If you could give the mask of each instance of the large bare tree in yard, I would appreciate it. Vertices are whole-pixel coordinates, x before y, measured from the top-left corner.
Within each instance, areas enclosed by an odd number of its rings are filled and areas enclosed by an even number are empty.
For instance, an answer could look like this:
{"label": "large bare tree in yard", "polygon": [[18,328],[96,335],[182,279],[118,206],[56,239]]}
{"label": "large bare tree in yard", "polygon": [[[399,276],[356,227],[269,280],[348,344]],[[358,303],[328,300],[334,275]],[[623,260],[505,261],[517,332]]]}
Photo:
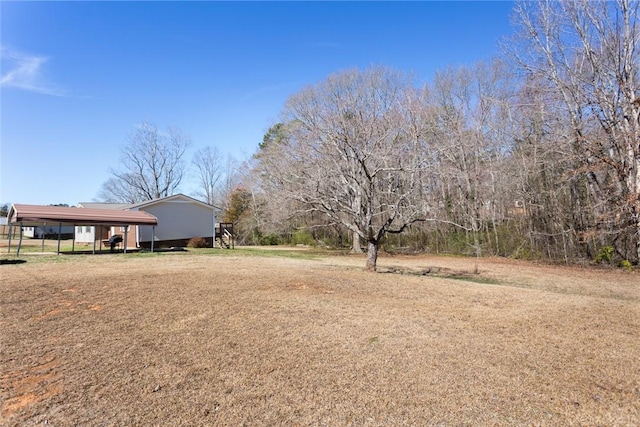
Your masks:
{"label": "large bare tree in yard", "polygon": [[566,135],[576,154],[581,158],[584,187],[592,201],[594,209],[600,214],[594,226],[602,241],[610,243],[625,258],[640,260],[640,94],[638,43],[640,35],[638,29],[638,2],[627,0],[605,1],[572,0],[520,2],[516,10],[525,46],[517,48],[517,58],[526,71],[551,83],[563,100],[561,116],[567,116],[570,123],[570,134]]}
{"label": "large bare tree in yard", "polygon": [[128,145],[121,150],[120,168],[111,170],[113,177],[103,184],[100,194],[100,198],[106,201],[135,202],[160,198],[175,194],[185,174],[184,155],[190,143],[189,137],[179,129],[171,128],[165,133],[160,132],[156,126],[147,122],[143,122],[137,128],[127,139]]}
{"label": "large bare tree in yard", "polygon": [[286,104],[283,116],[286,136],[275,143],[263,147],[259,165],[269,196],[295,202],[300,212],[321,214],[331,223],[340,223],[367,243],[367,269],[375,271],[379,246],[386,233],[400,233],[412,224],[423,219],[424,210],[420,203],[427,163],[425,136],[428,122],[424,91],[416,89],[408,77],[385,68],[371,68],[363,71],[353,70],[331,75],[328,79],[291,97]]}

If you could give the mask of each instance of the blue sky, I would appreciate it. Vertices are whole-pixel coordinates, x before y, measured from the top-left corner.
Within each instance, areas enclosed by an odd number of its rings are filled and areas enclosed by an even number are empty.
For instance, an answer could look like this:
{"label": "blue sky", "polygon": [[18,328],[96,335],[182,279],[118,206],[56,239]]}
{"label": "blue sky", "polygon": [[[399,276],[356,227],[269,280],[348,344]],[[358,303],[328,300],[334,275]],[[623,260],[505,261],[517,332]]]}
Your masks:
{"label": "blue sky", "polygon": [[[414,74],[419,80],[430,81],[435,71],[454,65],[470,64],[499,54],[498,40],[509,35],[512,2],[70,2],[0,2],[1,85],[0,90],[0,203],[65,204],[94,200],[102,184],[110,177],[109,168],[117,165],[127,137],[141,121],[150,121],[163,130],[172,125],[190,134],[193,143],[191,152],[206,146],[216,146],[225,154],[241,160],[253,154],[269,126],[277,120],[286,99],[306,86],[321,81],[332,73],[347,69],[383,65]],[[182,193],[192,194],[196,184],[189,178],[181,186]]]}

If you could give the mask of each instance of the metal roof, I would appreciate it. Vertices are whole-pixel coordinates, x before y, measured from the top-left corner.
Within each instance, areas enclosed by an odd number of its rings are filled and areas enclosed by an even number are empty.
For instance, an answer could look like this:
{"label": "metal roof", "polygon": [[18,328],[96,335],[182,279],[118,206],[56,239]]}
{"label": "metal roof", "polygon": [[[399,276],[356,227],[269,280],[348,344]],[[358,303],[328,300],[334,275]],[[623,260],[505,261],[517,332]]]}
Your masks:
{"label": "metal roof", "polygon": [[114,209],[125,210],[132,206],[131,204],[127,203],[112,203],[90,202],[82,202],[77,205],[78,208],[86,208],[105,209],[116,210]]}
{"label": "metal roof", "polygon": [[129,205],[127,209],[137,209],[161,203],[175,201],[181,201],[196,204],[209,209],[213,209],[216,207],[209,204],[191,197],[179,193],[173,195],[161,198],[149,200]]}
{"label": "metal roof", "polygon": [[81,202],[77,204],[77,207],[82,208],[116,209],[124,210],[145,208],[145,207],[161,203],[175,201],[181,201],[193,203],[209,209],[213,209],[222,210],[222,208],[215,206],[189,196],[179,193],[166,197],[148,200],[131,204],[129,203],[119,203],[97,202]]}
{"label": "metal roof", "polygon": [[11,224],[20,224],[25,226],[34,225],[38,225],[44,223],[50,223],[74,225],[157,225],[158,221],[156,217],[146,212],[140,211],[130,211],[107,209],[83,208],[18,204],[13,204],[9,212],[8,217]]}

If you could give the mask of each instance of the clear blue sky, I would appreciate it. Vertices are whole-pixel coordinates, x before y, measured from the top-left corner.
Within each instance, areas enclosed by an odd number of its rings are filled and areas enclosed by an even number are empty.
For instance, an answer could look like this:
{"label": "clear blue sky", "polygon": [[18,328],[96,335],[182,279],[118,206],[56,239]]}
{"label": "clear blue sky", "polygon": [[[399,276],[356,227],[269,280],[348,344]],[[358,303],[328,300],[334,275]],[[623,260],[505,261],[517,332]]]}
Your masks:
{"label": "clear blue sky", "polygon": [[[253,154],[268,127],[276,121],[286,99],[307,85],[317,83],[335,71],[379,65],[414,73],[417,78],[428,82],[436,71],[451,65],[470,64],[499,54],[498,40],[510,34],[511,2],[36,2],[0,2],[1,25],[0,148],[0,203],[71,204],[95,199],[102,183],[110,177],[109,166],[116,166],[127,137],[141,121],[148,120],[162,129],[175,125],[192,136],[192,151],[208,145],[217,146],[223,153],[241,159]],[[180,190],[187,195],[195,190],[192,180],[186,180]]]}

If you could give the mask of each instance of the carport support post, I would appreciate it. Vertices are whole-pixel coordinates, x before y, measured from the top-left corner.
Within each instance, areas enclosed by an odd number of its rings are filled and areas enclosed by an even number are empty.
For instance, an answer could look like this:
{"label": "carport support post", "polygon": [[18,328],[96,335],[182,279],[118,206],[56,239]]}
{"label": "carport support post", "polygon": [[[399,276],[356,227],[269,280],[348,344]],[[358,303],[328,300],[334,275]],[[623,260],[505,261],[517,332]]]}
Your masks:
{"label": "carport support post", "polygon": [[[41,244],[41,252],[44,252],[44,243],[45,237],[46,221],[43,225],[42,233]],[[36,227],[35,227],[34,230],[38,228]]]}
{"label": "carport support post", "polygon": [[61,231],[62,223],[59,223],[58,235],[57,250],[57,255],[61,254],[60,253],[60,247],[61,235]]}
{"label": "carport support post", "polygon": [[16,256],[19,256],[20,253],[23,236],[23,231],[22,222],[20,222],[20,232],[19,234],[20,236],[17,251]]}
{"label": "carport support post", "polygon": [[212,208],[212,219],[213,225],[212,223],[213,228],[212,247],[213,248],[215,249],[216,236],[216,225],[215,208]]}
{"label": "carport support post", "polygon": [[7,253],[10,253],[11,247],[12,231],[13,233],[12,226],[11,222],[9,222],[9,230],[8,245],[8,249]]}
{"label": "carport support post", "polygon": [[94,233],[93,247],[92,254],[95,254],[96,244],[96,239],[97,225],[94,225]]}
{"label": "carport support post", "polygon": [[127,240],[129,228],[129,225],[127,225],[125,226],[124,243],[124,248],[123,252],[126,253],[127,253]]}
{"label": "carport support post", "polygon": [[154,248],[155,232],[155,226],[156,225],[152,226],[152,233],[151,246],[151,250],[152,254],[154,252]]}

